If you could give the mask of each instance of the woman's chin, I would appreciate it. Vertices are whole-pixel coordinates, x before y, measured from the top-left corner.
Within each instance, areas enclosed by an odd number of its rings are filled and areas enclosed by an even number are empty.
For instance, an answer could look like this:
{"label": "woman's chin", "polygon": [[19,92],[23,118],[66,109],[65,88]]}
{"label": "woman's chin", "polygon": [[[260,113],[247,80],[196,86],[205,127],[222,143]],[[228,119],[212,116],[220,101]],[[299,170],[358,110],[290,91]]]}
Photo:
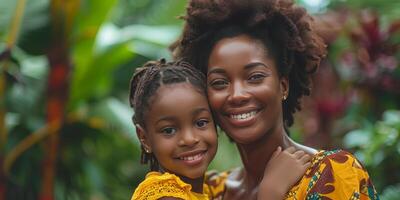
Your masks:
{"label": "woman's chin", "polygon": [[265,132],[259,131],[254,127],[247,127],[249,128],[236,129],[238,128],[226,129],[225,133],[236,143],[239,144],[250,144],[257,141],[265,135]]}

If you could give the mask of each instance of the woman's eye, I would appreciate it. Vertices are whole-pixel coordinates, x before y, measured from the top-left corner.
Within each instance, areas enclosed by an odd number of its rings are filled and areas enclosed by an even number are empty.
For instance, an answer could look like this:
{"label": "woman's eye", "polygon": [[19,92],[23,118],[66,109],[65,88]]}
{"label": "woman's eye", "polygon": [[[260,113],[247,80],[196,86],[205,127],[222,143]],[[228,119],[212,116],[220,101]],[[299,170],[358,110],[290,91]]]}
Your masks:
{"label": "woman's eye", "polygon": [[254,74],[250,76],[248,80],[250,81],[257,82],[263,80],[266,76],[263,74]]}
{"label": "woman's eye", "polygon": [[210,86],[215,89],[221,89],[225,88],[228,84],[229,83],[225,80],[221,79],[218,79],[210,82]]}
{"label": "woman's eye", "polygon": [[171,135],[176,133],[176,129],[171,127],[169,127],[162,129],[161,132],[166,135]]}
{"label": "woman's eye", "polygon": [[201,120],[196,121],[196,127],[201,128],[206,127],[209,122],[209,121],[205,119],[201,119]]}

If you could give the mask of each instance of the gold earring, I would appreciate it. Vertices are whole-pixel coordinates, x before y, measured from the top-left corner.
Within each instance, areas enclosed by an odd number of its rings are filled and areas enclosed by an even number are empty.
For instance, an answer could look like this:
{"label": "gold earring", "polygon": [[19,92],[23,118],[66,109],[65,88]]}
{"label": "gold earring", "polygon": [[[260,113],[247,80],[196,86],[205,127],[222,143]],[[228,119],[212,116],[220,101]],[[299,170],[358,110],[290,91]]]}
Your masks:
{"label": "gold earring", "polygon": [[283,101],[285,101],[287,97],[285,94],[283,97]]}

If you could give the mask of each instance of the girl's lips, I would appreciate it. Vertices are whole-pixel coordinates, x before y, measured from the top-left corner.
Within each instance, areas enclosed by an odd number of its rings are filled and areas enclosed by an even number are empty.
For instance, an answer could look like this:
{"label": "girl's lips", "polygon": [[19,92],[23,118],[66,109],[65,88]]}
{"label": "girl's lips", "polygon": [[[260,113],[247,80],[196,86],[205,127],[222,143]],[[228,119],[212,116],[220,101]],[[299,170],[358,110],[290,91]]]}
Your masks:
{"label": "girl's lips", "polygon": [[177,159],[181,161],[187,165],[193,166],[201,163],[204,159],[207,151],[205,150],[202,151],[194,153],[187,153],[183,156],[179,156]]}

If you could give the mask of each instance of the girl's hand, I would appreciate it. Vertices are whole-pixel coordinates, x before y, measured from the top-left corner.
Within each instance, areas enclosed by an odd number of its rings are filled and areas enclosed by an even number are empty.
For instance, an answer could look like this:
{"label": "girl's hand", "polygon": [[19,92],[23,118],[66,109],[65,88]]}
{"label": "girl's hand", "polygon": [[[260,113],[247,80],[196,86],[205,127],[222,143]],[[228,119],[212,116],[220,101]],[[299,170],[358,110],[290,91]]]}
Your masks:
{"label": "girl's hand", "polygon": [[277,199],[282,200],[285,196],[288,191],[299,181],[306,171],[311,165],[310,160],[311,157],[303,151],[301,150],[296,151],[295,147],[290,147],[282,151],[282,147],[278,147],[276,151],[273,154],[265,169],[264,176],[259,186],[258,193],[258,199],[268,199],[266,200]]}

